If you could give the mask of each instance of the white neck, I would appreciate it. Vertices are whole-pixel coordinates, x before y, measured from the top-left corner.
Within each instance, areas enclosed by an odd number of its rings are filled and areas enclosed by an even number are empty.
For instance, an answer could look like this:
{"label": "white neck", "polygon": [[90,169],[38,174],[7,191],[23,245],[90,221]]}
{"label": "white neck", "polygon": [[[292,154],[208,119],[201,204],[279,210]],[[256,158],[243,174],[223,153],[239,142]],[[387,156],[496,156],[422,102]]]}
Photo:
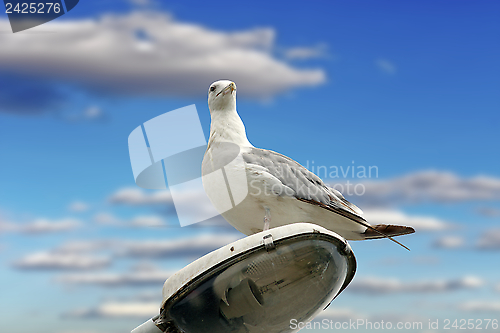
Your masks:
{"label": "white neck", "polygon": [[214,141],[219,142],[229,142],[234,143],[241,147],[253,147],[247,138],[244,124],[235,110],[215,110],[211,112],[211,124],[209,144]]}

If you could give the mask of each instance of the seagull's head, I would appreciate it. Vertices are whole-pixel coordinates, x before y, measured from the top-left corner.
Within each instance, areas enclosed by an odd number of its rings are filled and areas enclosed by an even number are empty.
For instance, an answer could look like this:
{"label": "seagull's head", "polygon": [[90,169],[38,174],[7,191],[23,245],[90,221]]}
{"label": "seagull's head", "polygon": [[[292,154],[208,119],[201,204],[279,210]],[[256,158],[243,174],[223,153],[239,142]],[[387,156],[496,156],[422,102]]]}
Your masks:
{"label": "seagull's head", "polygon": [[223,111],[236,110],[236,85],[234,82],[227,80],[221,80],[215,82],[210,85],[208,93],[208,103],[210,111],[218,110]]}

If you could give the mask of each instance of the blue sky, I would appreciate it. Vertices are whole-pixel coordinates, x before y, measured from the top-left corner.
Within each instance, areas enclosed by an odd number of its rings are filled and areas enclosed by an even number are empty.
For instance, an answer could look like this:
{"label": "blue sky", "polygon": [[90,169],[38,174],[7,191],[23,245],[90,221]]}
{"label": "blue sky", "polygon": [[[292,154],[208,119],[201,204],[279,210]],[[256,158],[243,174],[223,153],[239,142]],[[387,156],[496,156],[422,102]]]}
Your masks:
{"label": "blue sky", "polygon": [[[250,4],[211,2],[170,2],[136,1],[83,1],[68,14],[48,24],[12,35],[6,14],[0,14],[0,173],[0,274],[2,278],[0,322],[10,332],[99,333],[128,331],[147,319],[148,309],[160,302],[162,279],[205,253],[243,235],[226,226],[180,228],[167,197],[156,197],[158,191],[142,191],[134,184],[126,140],[132,130],[152,117],[195,103],[207,137],[210,124],[206,95],[210,82],[229,78],[238,84],[238,110],[246,126],[249,139],[255,146],[282,152],[303,164],[328,167],[377,166],[378,179],[324,179],[333,184],[349,181],[363,184],[366,194],[348,198],[362,208],[374,224],[388,221],[416,226],[417,234],[399,239],[412,249],[410,253],[385,240],[352,243],[359,265],[354,284],[335,301],[327,318],[360,318],[404,320],[499,318],[500,274],[495,266],[500,254],[500,160],[498,155],[500,94],[499,3],[491,1],[374,1],[273,3],[254,1]],[[203,237],[213,239],[211,246],[201,246],[196,253],[174,254],[168,243],[181,248]],[[138,315],[124,318],[105,310],[113,303],[136,305]],[[157,252],[139,256],[133,250],[154,240]],[[149,272],[153,278],[147,283],[134,283],[133,272]],[[74,276],[87,276],[86,283]]]}

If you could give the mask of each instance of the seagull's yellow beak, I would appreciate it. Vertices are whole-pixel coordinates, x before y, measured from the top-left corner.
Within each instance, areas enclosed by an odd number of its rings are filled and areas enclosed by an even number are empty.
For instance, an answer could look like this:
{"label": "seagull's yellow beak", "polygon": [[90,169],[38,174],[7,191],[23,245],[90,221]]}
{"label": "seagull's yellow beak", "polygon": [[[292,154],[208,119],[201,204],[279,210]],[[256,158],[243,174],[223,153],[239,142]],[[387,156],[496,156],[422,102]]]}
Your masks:
{"label": "seagull's yellow beak", "polygon": [[232,95],[233,91],[236,91],[236,86],[234,82],[232,82],[228,85],[218,93],[217,93],[216,97],[217,97],[221,94],[225,95],[230,92]]}

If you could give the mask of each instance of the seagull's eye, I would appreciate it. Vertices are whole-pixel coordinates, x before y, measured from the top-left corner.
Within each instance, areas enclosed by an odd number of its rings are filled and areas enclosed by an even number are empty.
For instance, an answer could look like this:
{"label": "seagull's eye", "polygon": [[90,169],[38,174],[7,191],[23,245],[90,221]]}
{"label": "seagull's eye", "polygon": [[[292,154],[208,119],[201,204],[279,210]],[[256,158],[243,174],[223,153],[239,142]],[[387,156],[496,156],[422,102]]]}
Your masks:
{"label": "seagull's eye", "polygon": [[215,86],[211,86],[213,87],[210,87],[210,92],[211,92],[215,91],[216,87]]}

